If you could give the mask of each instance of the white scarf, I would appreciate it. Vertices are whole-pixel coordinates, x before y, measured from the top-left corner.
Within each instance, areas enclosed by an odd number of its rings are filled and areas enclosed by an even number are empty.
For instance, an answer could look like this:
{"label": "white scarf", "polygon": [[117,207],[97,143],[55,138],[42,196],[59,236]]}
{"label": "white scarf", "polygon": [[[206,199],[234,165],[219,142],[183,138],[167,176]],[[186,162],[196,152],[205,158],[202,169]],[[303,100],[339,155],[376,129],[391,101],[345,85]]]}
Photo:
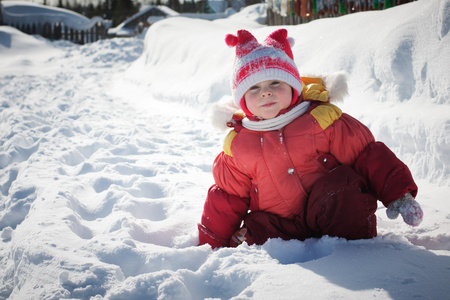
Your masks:
{"label": "white scarf", "polygon": [[257,131],[267,131],[278,130],[284,127],[300,116],[304,114],[308,109],[311,103],[306,101],[301,103],[286,113],[274,118],[265,120],[257,121],[252,121],[247,118],[243,119],[242,123],[244,127],[250,130]]}

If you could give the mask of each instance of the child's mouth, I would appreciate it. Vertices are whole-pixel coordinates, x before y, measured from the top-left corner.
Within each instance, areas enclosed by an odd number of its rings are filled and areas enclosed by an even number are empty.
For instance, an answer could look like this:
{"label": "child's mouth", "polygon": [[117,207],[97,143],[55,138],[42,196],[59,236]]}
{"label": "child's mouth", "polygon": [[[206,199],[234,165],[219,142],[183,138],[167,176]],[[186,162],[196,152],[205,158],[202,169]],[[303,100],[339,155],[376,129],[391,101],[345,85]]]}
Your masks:
{"label": "child's mouth", "polygon": [[267,103],[262,106],[266,108],[273,106],[274,104],[275,106],[275,102],[270,102],[272,103]]}

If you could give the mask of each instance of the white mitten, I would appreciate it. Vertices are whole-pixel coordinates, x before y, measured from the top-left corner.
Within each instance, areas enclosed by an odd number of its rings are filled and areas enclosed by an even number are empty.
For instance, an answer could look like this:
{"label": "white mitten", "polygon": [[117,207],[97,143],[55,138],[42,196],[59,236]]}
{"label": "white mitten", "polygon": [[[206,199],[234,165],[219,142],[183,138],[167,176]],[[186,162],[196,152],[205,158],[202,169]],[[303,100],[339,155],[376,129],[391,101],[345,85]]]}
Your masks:
{"label": "white mitten", "polygon": [[409,192],[400,198],[389,204],[386,213],[389,219],[396,219],[400,213],[401,214],[405,223],[411,226],[418,226],[422,222],[423,216],[423,212],[418,202],[414,199]]}

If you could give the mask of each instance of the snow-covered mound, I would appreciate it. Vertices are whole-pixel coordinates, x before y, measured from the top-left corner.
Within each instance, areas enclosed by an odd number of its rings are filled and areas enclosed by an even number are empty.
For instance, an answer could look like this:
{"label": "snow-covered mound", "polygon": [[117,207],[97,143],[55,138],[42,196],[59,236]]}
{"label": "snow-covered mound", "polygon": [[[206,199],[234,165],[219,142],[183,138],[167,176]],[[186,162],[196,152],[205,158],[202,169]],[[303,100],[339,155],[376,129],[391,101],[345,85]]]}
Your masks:
{"label": "snow-covered mound", "polygon": [[[414,174],[420,178],[425,178],[442,185],[450,186],[448,166],[450,162],[448,137],[450,124],[448,120],[449,111],[441,108],[450,105],[450,60],[445,53],[450,53],[449,35],[450,11],[449,1],[423,1],[382,11],[374,11],[354,14],[338,18],[322,19],[303,25],[287,27],[290,35],[296,39],[293,53],[301,74],[323,74],[346,70],[349,75],[350,96],[343,106],[347,111],[369,125],[379,139],[387,143],[405,158],[408,164],[420,164]],[[208,23],[201,20],[187,24],[177,19],[167,20],[150,28],[146,37],[144,53],[129,70],[130,78],[150,87],[153,94],[159,97],[178,101],[180,94],[183,100],[202,105],[214,102],[223,95],[229,95],[229,76],[234,55],[234,49],[226,47],[223,39],[226,33],[235,33],[237,28],[241,28],[245,17],[252,14],[248,12],[234,16],[235,22],[217,21]],[[275,29],[252,21],[244,24],[261,40]],[[179,44],[193,47],[178,47]]]}
{"label": "snow-covered mound", "polygon": [[197,247],[197,227],[207,190],[213,182],[211,171],[212,162],[221,149],[224,132],[214,130],[208,118],[209,105],[230,96],[229,78],[235,53],[224,44],[224,35],[245,27],[261,39],[276,28],[262,25],[257,21],[265,15],[264,5],[252,6],[226,19],[211,21],[177,18],[160,21],[149,29],[145,38],[112,39],[81,46],[62,41],[49,42],[1,25],[0,33],[0,299],[299,299],[367,299],[446,299],[450,293],[450,205],[447,199],[450,192],[450,101],[450,34],[450,0],[421,0],[387,10],[367,12],[287,27],[290,35],[295,38],[294,55],[302,75],[343,71],[349,72],[350,95],[340,107],[368,125],[379,140],[386,142],[410,167],[419,186],[418,200],[424,209],[425,219],[418,228],[410,228],[399,220],[387,220],[383,206],[377,212],[379,236],[370,240],[350,241],[327,237],[297,241],[270,240],[264,245],[212,251],[208,246]]}
{"label": "snow-covered mound", "polygon": [[62,22],[66,26],[76,30],[86,30],[91,28],[98,22],[103,22],[102,18],[97,16],[90,19],[82,15],[70,10],[51,6],[43,5],[27,1],[23,1],[7,0],[0,3],[1,7],[0,11],[2,14],[3,24],[12,24],[21,28],[27,26],[41,26],[47,22],[51,24]]}
{"label": "snow-covered mound", "polygon": [[[64,52],[47,40],[39,37],[32,37],[12,27],[6,26],[0,26],[0,52],[2,57],[0,59],[0,73],[5,75],[9,74],[26,73],[34,73],[39,74],[41,64],[45,61],[50,60],[56,55],[60,55]],[[37,69],[31,67],[39,65]],[[33,48],[33,52],[29,50]]]}

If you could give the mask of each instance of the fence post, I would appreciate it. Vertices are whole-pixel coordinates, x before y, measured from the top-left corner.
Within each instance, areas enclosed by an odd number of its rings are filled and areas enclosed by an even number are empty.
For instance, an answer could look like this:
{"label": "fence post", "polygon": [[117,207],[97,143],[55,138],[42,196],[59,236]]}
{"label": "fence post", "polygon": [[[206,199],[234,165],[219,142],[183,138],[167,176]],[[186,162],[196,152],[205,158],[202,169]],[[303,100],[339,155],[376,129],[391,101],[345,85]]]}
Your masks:
{"label": "fence post", "polygon": [[103,22],[99,25],[101,26],[102,38],[102,39],[106,39],[106,28]]}
{"label": "fence post", "polygon": [[90,33],[90,42],[94,42],[97,40],[95,39],[94,38],[94,30],[95,26],[93,26],[92,28],[91,26]]}
{"label": "fence post", "polygon": [[0,25],[3,25],[3,20],[2,9],[2,5],[1,0],[0,1]]}
{"label": "fence post", "polygon": [[42,27],[41,29],[41,33],[39,34],[45,38],[51,39],[53,38],[52,31],[52,25],[50,23],[46,22]]}
{"label": "fence post", "polygon": [[54,36],[55,40],[57,40],[61,39],[62,35],[62,26],[61,22],[59,22],[55,24],[54,29]]}
{"label": "fence post", "polygon": [[63,22],[62,27],[64,27],[64,39],[67,40],[69,39],[69,34],[67,26],[66,26]]}

